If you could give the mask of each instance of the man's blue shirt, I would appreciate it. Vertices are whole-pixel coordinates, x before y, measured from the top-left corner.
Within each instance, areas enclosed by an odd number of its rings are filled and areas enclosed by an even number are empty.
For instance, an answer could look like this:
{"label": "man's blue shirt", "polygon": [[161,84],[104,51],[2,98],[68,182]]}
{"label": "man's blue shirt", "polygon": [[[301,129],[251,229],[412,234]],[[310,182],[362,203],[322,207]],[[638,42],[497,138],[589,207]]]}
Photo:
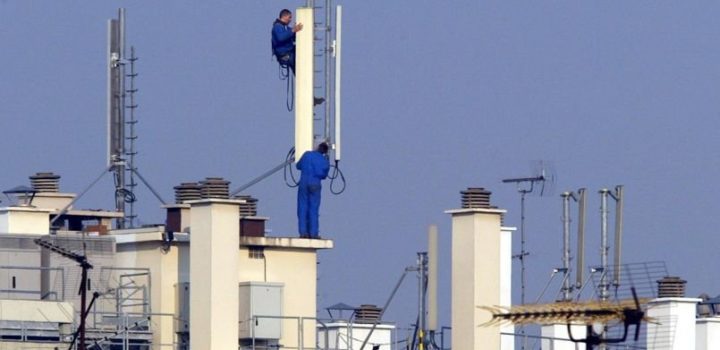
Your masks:
{"label": "man's blue shirt", "polygon": [[285,24],[278,20],[276,20],[273,25],[272,32],[272,47],[274,55],[280,56],[285,54],[293,50],[295,45],[295,34],[290,26]]}
{"label": "man's blue shirt", "polygon": [[329,162],[322,153],[315,151],[306,151],[296,165],[296,168],[301,171],[300,183],[307,184],[320,184],[323,179],[327,178],[329,171]]}

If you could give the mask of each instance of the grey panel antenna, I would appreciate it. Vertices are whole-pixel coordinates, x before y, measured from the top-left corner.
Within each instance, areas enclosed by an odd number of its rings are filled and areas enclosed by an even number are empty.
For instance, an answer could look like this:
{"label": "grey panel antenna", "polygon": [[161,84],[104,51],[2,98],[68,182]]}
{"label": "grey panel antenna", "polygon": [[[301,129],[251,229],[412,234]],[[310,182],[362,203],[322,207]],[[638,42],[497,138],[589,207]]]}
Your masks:
{"label": "grey panel antenna", "polygon": [[609,295],[608,272],[609,263],[608,262],[609,249],[608,238],[608,196],[610,191],[605,188],[598,190],[601,198],[600,215],[601,215],[600,220],[601,228],[600,226],[601,238],[601,247],[600,254],[602,271],[599,285],[600,295],[600,299],[604,301],[608,299]]}
{"label": "grey panel antenna", "polygon": [[564,276],[562,290],[563,296],[563,300],[567,301],[571,299],[570,293],[572,289],[570,285],[569,275],[570,271],[570,201],[573,197],[573,193],[569,192],[564,192],[561,194],[562,200],[563,212],[562,216],[563,228],[563,254],[562,258],[563,264],[563,268],[562,268]]}
{"label": "grey panel antenna", "polygon": [[623,229],[623,185],[618,185],[615,189],[614,198],[616,201],[615,226],[615,244],[614,261],[615,269],[613,282],[614,286],[618,287],[620,282],[622,241]]}
{"label": "grey panel antenna", "polygon": [[585,252],[585,223],[586,201],[586,188],[582,188],[578,190],[578,208],[577,249],[576,258],[577,262],[576,273],[576,287],[581,288],[583,283],[585,264],[584,258]]}

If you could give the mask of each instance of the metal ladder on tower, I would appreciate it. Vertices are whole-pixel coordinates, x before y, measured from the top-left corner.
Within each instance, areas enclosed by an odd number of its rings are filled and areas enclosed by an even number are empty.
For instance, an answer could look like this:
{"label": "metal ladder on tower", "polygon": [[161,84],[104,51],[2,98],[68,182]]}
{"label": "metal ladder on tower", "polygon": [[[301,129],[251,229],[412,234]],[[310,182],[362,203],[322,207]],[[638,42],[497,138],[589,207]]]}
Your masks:
{"label": "metal ladder on tower", "polygon": [[135,50],[132,45],[130,49],[131,54],[128,60],[129,64],[130,72],[124,75],[129,79],[130,86],[124,91],[127,97],[126,101],[125,109],[129,111],[130,120],[125,120],[126,126],[126,149],[125,155],[127,162],[127,166],[126,171],[129,182],[125,184],[127,189],[131,195],[128,202],[130,210],[125,213],[125,227],[134,228],[137,216],[134,205],[135,201],[134,195],[137,185],[135,177],[137,167],[135,164],[135,157],[138,153],[135,147],[135,144],[138,137],[136,133],[136,127],[137,121],[135,113],[138,106],[135,100],[135,95],[138,90],[135,85],[135,79],[138,75],[135,69],[135,63],[138,59],[135,54]]}

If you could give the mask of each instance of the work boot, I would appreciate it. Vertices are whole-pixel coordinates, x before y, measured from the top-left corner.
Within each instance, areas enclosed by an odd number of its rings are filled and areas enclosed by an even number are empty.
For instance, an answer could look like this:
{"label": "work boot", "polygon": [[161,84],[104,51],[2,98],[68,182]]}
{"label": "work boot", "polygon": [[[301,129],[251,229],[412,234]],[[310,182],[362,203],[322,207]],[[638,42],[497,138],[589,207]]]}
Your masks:
{"label": "work boot", "polygon": [[314,97],[314,106],[316,106],[321,104],[326,100],[322,97]]}

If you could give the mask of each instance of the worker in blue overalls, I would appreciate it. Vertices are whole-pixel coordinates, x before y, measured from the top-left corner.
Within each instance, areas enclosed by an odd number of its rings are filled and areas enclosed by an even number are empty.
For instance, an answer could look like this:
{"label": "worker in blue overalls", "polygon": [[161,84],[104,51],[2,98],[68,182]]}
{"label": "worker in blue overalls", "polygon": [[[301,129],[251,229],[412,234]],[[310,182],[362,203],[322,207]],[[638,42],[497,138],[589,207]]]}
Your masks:
{"label": "worker in blue overalls", "polygon": [[297,205],[297,211],[300,238],[320,238],[319,233],[319,210],[321,198],[321,181],[327,178],[329,171],[329,162],[327,158],[328,146],[325,142],[319,144],[316,150],[305,152],[297,163],[296,168],[300,170],[301,174],[298,188]]}
{"label": "worker in blue overalls", "polygon": [[273,24],[272,31],[272,50],[280,65],[291,69],[294,75],[295,71],[295,33],[303,29],[303,23],[298,23],[292,27],[290,25],[292,18],[292,12],[287,9],[283,9]]}

